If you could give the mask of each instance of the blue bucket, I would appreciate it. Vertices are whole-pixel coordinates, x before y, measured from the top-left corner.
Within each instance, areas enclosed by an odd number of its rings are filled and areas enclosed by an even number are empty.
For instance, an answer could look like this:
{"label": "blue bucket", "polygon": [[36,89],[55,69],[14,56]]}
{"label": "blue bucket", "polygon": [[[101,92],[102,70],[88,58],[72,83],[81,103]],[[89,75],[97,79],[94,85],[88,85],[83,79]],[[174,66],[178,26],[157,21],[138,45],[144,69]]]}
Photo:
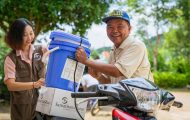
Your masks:
{"label": "blue bucket", "polygon": [[[79,82],[83,74],[84,68],[85,66],[82,64],[76,61],[75,57],[75,53],[78,47],[81,46],[83,47],[88,57],[90,56],[90,46],[91,46],[87,39],[74,35],[66,33],[62,31],[52,31],[50,37],[51,41],[49,47],[50,50],[54,48],[58,47],[58,50],[55,51],[50,54],[48,62],[46,77],[46,85],[47,87],[51,87],[58,88],[70,91],[74,91],[74,80],[75,79],[76,91],[78,91],[79,86]],[[75,74],[75,78],[74,78],[74,74]]]}

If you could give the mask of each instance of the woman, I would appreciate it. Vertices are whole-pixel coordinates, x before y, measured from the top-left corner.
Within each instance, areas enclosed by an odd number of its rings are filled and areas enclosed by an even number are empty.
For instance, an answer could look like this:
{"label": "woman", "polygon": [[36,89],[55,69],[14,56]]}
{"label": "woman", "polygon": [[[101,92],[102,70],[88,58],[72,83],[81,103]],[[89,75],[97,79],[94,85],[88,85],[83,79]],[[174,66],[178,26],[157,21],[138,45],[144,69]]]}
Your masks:
{"label": "woman", "polygon": [[44,65],[41,60],[43,53],[43,51],[41,47],[34,47],[33,45],[35,37],[34,32],[32,25],[28,20],[23,18],[18,18],[20,19],[15,20],[11,26],[10,25],[9,31],[7,34],[5,41],[10,48],[12,48],[12,51],[6,56],[4,64],[4,71],[5,75],[4,82],[7,86],[8,90],[10,91],[10,95],[11,101],[10,100],[11,110],[11,120],[32,120],[36,119],[36,114],[35,109],[37,101],[38,95],[38,91],[37,89],[44,85],[44,75],[45,69]]}

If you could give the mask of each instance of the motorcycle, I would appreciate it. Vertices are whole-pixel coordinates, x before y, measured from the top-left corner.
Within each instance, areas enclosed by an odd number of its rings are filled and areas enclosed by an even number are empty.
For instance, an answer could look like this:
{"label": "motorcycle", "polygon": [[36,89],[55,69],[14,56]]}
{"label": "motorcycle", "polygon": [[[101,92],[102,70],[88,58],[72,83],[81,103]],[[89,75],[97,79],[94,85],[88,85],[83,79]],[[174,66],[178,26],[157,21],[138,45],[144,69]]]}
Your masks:
{"label": "motorcycle", "polygon": [[152,82],[148,80],[141,78],[132,78],[130,79],[121,80],[118,84],[100,84],[95,86],[96,90],[97,91],[91,92],[81,92],[71,93],[72,98],[86,98],[86,99],[75,104],[77,104],[77,105],[87,100],[92,99],[97,99],[98,101],[98,106],[111,106],[115,107],[112,111],[112,120],[157,120],[156,118],[156,114],[158,110],[165,110],[169,111],[171,107],[172,106],[176,106],[174,107],[180,108],[184,105],[180,102],[175,101],[175,97],[170,92],[160,89]]}

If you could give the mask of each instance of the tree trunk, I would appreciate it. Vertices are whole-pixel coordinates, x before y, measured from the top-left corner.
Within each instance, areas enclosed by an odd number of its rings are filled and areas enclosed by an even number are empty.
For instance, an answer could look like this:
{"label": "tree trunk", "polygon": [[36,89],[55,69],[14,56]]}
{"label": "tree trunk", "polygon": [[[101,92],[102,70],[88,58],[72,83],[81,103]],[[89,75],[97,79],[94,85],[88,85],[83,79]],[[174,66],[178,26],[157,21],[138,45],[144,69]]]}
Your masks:
{"label": "tree trunk", "polygon": [[156,44],[154,48],[154,52],[153,56],[154,54],[153,61],[153,65],[154,71],[157,71],[158,67],[158,49],[160,42],[160,36],[161,35],[157,34]]}

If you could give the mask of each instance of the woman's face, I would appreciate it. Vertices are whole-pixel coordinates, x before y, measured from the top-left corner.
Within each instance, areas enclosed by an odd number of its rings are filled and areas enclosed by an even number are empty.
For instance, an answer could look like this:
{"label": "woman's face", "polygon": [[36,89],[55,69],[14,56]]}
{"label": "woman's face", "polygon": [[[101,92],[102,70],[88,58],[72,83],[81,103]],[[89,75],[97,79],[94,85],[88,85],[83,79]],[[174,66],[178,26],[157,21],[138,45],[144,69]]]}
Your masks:
{"label": "woman's face", "polygon": [[22,48],[29,47],[32,43],[35,37],[34,32],[31,26],[29,25],[28,24],[25,28],[23,36],[23,44]]}

